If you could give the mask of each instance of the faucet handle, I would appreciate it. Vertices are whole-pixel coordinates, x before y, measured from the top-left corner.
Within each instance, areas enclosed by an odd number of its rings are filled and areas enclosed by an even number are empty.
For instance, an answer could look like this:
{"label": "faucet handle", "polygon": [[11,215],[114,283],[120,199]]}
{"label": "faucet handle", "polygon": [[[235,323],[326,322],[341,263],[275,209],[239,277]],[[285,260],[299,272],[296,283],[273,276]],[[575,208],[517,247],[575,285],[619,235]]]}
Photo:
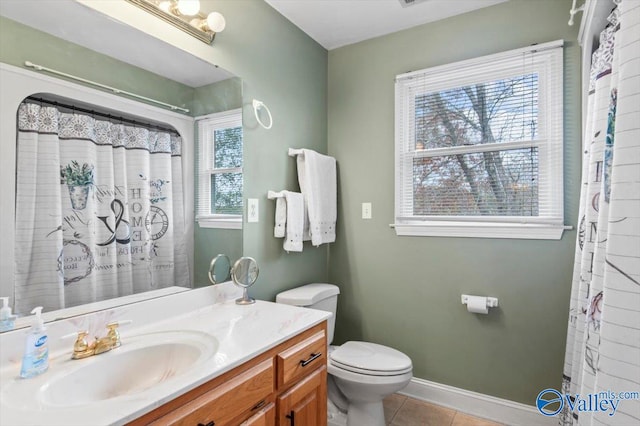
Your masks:
{"label": "faucet handle", "polygon": [[[93,344],[89,344],[86,339],[88,332],[84,330],[74,333],[77,334],[76,340],[74,344],[73,349],[72,359],[81,359],[93,355],[95,341],[91,343]],[[63,338],[71,337],[73,334],[69,335],[63,336]]]}
{"label": "faucet handle", "polygon": [[112,348],[115,348],[120,346],[121,344],[120,337],[119,333],[117,329],[118,328],[120,324],[117,322],[114,322],[107,324],[106,327],[108,331],[106,336],[111,342]]}
{"label": "faucet handle", "polygon": [[83,331],[78,331],[76,340],[74,344],[74,351],[79,351],[86,350],[89,346],[88,341],[87,343],[86,337],[88,336],[88,332],[83,330]]}
{"label": "faucet handle", "polygon": [[123,320],[119,321],[115,321],[107,324],[106,327],[108,331],[106,337],[109,338],[112,343],[112,348],[119,347],[121,345],[120,336],[118,329],[119,326],[125,325],[129,324],[133,322],[132,320]]}
{"label": "faucet handle", "polygon": [[76,338],[76,343],[75,341],[74,346],[79,343],[84,341],[86,344],[86,337],[89,333],[85,330],[81,330],[81,331],[71,333],[64,335],[60,337],[61,340],[65,340],[69,339],[73,337]]}

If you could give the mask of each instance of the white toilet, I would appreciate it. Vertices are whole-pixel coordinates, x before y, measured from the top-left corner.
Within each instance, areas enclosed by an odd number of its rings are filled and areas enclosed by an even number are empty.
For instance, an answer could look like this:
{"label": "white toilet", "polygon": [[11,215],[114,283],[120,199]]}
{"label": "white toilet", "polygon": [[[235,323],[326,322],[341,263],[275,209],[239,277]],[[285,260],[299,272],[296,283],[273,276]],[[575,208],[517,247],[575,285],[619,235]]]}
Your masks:
{"label": "white toilet", "polygon": [[[412,363],[410,358],[400,351],[384,346],[368,342],[350,341],[340,346],[329,347],[328,370],[329,425],[345,424],[344,416],[346,412],[346,426],[385,426],[383,402],[385,397],[404,388],[412,377]],[[306,285],[280,293],[276,297],[276,302],[332,312],[333,316],[328,321],[328,344],[332,342],[333,338],[339,288],[331,284],[316,284]]]}

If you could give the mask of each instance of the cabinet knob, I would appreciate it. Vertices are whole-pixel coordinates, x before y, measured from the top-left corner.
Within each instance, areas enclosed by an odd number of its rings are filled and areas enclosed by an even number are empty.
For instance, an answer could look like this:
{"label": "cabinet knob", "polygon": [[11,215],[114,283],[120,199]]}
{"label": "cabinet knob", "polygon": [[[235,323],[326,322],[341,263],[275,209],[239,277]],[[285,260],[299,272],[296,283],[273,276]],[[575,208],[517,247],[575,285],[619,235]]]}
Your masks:
{"label": "cabinet knob", "polygon": [[215,422],[213,421],[211,421],[205,424],[203,423],[198,423],[197,426],[215,426]]}
{"label": "cabinet knob", "polygon": [[303,368],[312,362],[316,359],[322,356],[322,353],[320,352],[316,353],[312,353],[308,359],[306,360],[302,360],[301,359],[300,364]]}

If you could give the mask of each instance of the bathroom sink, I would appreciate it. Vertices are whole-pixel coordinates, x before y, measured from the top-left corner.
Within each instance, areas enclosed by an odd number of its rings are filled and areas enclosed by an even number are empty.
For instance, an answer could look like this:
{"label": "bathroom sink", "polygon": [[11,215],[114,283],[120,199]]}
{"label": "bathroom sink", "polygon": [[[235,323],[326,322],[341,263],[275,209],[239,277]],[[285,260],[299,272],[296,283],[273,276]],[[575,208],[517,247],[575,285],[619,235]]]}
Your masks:
{"label": "bathroom sink", "polygon": [[[38,387],[33,390],[42,407],[71,407],[98,403],[116,398],[131,396],[139,396],[143,393],[167,382],[176,380],[201,366],[217,352],[218,342],[213,336],[206,333],[185,330],[142,334],[135,336],[122,336],[122,346],[109,352],[80,360],[67,359],[57,365],[51,365],[46,375],[53,373],[49,378],[42,376],[24,384],[31,382]],[[13,400],[28,389],[13,388],[3,392],[3,399],[8,402],[6,397],[10,395]],[[20,387],[20,381],[16,381],[16,386]],[[17,405],[23,405],[16,400]]]}
{"label": "bathroom sink", "polygon": [[138,394],[164,382],[176,378],[197,367],[211,357],[217,349],[217,341],[211,335],[190,331],[175,331],[147,334],[127,339],[124,336],[122,346],[110,352],[75,362],[91,361],[69,373],[51,380],[41,390],[41,400],[43,404],[60,406],[83,405],[122,396]]}

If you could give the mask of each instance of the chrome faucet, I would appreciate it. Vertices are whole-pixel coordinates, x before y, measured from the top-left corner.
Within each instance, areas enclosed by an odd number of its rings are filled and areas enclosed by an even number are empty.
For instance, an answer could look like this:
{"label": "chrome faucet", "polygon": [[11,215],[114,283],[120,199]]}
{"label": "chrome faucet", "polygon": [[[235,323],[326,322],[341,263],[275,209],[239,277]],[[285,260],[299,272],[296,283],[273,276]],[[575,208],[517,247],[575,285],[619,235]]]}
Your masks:
{"label": "chrome faucet", "polygon": [[81,331],[77,333],[77,337],[73,349],[72,359],[81,359],[107,352],[120,346],[121,344],[119,332],[117,331],[118,326],[125,322],[113,322],[106,325],[107,331],[108,329],[106,336],[101,338],[96,337],[94,341],[89,344],[86,339],[88,335],[88,331]]}

